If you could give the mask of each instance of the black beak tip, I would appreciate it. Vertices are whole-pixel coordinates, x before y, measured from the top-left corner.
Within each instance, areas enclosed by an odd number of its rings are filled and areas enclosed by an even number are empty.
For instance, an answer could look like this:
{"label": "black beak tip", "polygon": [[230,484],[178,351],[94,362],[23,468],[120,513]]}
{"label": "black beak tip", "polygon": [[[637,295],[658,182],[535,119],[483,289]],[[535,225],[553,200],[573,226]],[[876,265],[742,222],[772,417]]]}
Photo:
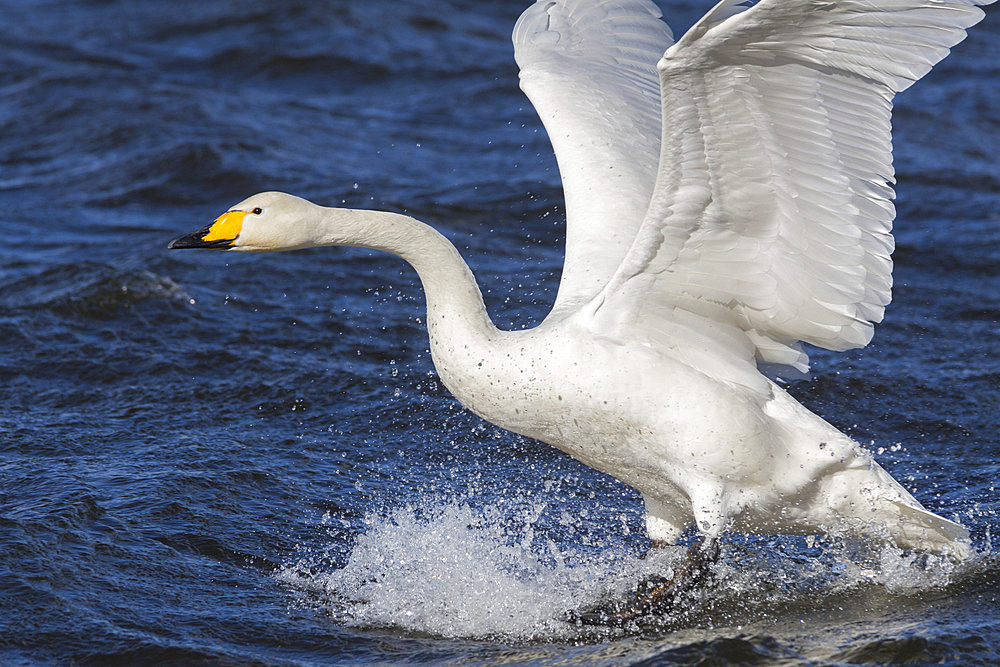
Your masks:
{"label": "black beak tip", "polygon": [[167,249],[179,249],[205,247],[205,243],[202,239],[209,232],[209,227],[205,227],[194,232],[186,234],[176,238],[169,243]]}
{"label": "black beak tip", "polygon": [[176,238],[169,243],[167,247],[169,249],[180,249],[198,247],[202,246],[202,244],[199,232],[193,234],[189,234]]}
{"label": "black beak tip", "polygon": [[209,231],[208,227],[197,231],[177,238],[173,240],[168,244],[167,249],[205,248],[226,249],[232,246],[236,239],[218,239],[210,241],[205,241],[204,238]]}

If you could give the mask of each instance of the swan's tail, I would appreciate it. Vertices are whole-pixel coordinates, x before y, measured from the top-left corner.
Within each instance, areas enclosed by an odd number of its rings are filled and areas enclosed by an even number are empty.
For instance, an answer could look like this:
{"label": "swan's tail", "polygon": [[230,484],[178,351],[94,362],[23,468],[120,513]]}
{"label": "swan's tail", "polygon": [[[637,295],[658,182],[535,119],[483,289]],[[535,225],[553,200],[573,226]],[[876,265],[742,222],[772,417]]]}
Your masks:
{"label": "swan's tail", "polygon": [[970,535],[968,530],[960,524],[937,515],[922,508],[896,501],[888,501],[894,506],[899,520],[895,526],[889,526],[893,541],[900,547],[948,554],[960,559],[968,558],[970,547]]}
{"label": "swan's tail", "polygon": [[[789,426],[789,436],[795,444],[790,450],[801,455],[801,466],[813,466],[810,483],[801,490],[800,506],[804,508],[802,514],[804,534],[814,530],[819,533],[845,530],[850,533],[892,543],[899,548],[946,554],[956,559],[964,559],[970,554],[970,532],[960,524],[930,512],[875,461],[869,452],[821,418],[808,411],[781,389],[774,385],[774,400],[770,406],[772,416]],[[821,465],[814,446],[822,442],[821,450],[831,457]]]}
{"label": "swan's tail", "polygon": [[964,560],[970,553],[970,533],[964,526],[928,511],[907,491],[869,456],[862,456],[857,463],[868,463],[863,467],[852,467],[837,474],[832,489],[834,498],[851,498],[851,502],[846,504],[837,503],[834,511],[847,519],[848,526],[872,537],[890,541],[900,548],[945,554]]}

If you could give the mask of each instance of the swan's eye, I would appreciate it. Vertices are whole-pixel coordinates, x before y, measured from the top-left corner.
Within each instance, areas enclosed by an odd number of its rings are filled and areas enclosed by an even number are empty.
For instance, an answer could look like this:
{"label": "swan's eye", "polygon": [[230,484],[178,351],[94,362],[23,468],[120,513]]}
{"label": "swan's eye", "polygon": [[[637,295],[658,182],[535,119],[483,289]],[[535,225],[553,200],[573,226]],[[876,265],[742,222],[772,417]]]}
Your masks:
{"label": "swan's eye", "polygon": [[262,208],[259,207],[255,207],[252,211],[252,213],[256,215],[260,215],[262,212]]}

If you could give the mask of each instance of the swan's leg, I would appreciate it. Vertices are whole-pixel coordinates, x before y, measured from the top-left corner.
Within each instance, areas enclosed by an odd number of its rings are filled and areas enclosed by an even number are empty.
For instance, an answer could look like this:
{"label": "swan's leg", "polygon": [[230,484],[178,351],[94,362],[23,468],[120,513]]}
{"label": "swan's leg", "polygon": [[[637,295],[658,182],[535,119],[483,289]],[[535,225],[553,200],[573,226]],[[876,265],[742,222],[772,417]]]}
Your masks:
{"label": "swan's leg", "polygon": [[[644,581],[640,586],[635,599],[619,612],[618,616],[624,621],[655,613],[665,613],[671,610],[679,596],[702,585],[709,578],[712,565],[718,560],[721,551],[719,538],[724,524],[724,512],[722,504],[717,502],[707,503],[692,502],[695,521],[702,533],[701,537],[688,548],[684,562],[670,579],[662,578]],[[651,549],[658,547],[658,540],[651,538]],[[650,514],[647,514],[647,528],[650,528]],[[650,503],[647,499],[647,512]]]}
{"label": "swan's leg", "polygon": [[[599,605],[586,611],[569,613],[569,621],[590,625],[623,625],[637,618],[655,613],[663,613],[669,611],[678,596],[702,583],[709,573],[709,567],[718,557],[718,542],[715,536],[700,539],[689,547],[684,562],[671,577],[651,577],[641,582],[629,598]],[[647,533],[650,539],[650,547],[647,556],[652,550],[673,546],[681,536],[687,525],[695,517],[689,516],[682,518],[684,510],[679,504],[667,505],[644,494]]]}
{"label": "swan's leg", "polygon": [[574,612],[568,615],[568,620],[585,625],[622,626],[636,619],[656,614],[664,614],[671,611],[682,595],[704,583],[709,578],[711,565],[717,561],[720,553],[719,540],[714,537],[702,537],[688,548],[684,562],[671,577],[643,581],[630,599],[601,605],[582,612]]}
{"label": "swan's leg", "polygon": [[655,550],[665,549],[671,546],[676,542],[672,541],[669,541],[653,539],[650,539],[649,547],[646,553],[640,558],[646,558],[649,554]]}
{"label": "swan's leg", "polygon": [[719,539],[715,537],[701,537],[688,548],[684,562],[670,579],[643,582],[636,599],[626,608],[628,619],[653,613],[663,613],[670,610],[678,596],[701,585],[709,578],[712,565],[718,560],[720,553]]}
{"label": "swan's leg", "polygon": [[646,512],[645,521],[651,549],[667,547],[676,544],[685,529],[690,522],[690,517],[686,520],[677,517],[683,512],[680,507],[667,505],[643,493],[643,498]]}
{"label": "swan's leg", "polygon": [[643,495],[646,513],[645,522],[650,544],[647,553],[641,557],[646,558],[653,550],[662,549],[675,545],[683,533],[688,522],[676,518],[675,512],[671,512],[669,507],[651,497]]}

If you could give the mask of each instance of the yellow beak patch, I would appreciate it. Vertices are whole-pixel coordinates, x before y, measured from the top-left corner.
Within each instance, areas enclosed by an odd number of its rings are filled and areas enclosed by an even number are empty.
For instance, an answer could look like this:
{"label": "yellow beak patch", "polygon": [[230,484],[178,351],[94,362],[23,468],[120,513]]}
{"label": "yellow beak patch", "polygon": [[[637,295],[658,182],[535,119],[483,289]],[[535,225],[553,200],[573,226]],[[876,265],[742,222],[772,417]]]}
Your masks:
{"label": "yellow beak patch", "polygon": [[229,211],[218,217],[211,226],[209,230],[202,238],[203,241],[235,240],[241,232],[243,219],[249,214],[242,211]]}

